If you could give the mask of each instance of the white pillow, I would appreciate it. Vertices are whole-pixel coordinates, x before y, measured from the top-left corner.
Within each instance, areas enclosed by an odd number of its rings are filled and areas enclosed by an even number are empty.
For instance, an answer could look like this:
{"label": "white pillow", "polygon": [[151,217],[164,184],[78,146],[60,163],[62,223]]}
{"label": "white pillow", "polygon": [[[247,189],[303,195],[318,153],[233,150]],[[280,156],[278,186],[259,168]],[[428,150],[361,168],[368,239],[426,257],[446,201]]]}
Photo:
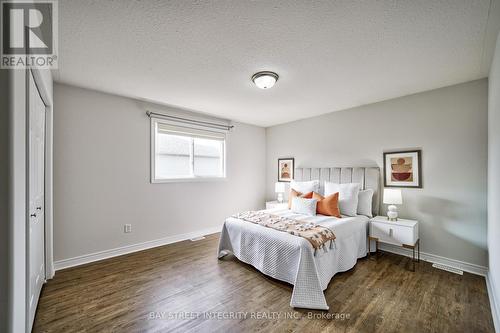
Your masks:
{"label": "white pillow", "polygon": [[372,200],[374,192],[373,189],[367,189],[365,190],[361,190],[358,195],[358,204],[357,213],[360,215],[364,215],[368,217],[373,217],[372,212]]}
{"label": "white pillow", "polygon": [[324,197],[339,192],[339,201],[338,206],[342,215],[353,216],[357,215],[358,200],[358,196],[360,189],[360,183],[350,183],[340,184],[329,182],[325,182],[325,190]]}
{"label": "white pillow", "polygon": [[297,197],[293,197],[295,198],[292,198],[291,211],[295,213],[312,216],[316,215],[316,211],[317,201],[316,199],[309,199]]}
{"label": "white pillow", "polygon": [[304,194],[310,192],[315,192],[319,193],[319,180],[305,181],[296,181],[292,180],[290,184],[290,188],[296,190],[294,191],[300,192]]}

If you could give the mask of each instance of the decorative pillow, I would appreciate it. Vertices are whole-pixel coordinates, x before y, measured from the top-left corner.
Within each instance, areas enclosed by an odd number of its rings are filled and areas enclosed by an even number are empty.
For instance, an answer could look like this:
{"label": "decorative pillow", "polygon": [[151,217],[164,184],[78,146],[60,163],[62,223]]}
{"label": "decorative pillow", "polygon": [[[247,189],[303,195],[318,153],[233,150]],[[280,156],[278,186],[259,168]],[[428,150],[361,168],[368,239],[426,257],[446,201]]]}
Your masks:
{"label": "decorative pillow", "polygon": [[296,181],[292,180],[290,184],[290,188],[295,190],[295,191],[303,193],[314,192],[319,192],[319,180],[305,181]]}
{"label": "decorative pillow", "polygon": [[329,182],[325,182],[325,196],[333,194],[337,192],[339,193],[339,204],[340,213],[347,216],[357,216],[358,196],[360,188],[360,183],[350,183],[340,184]]}
{"label": "decorative pillow", "polygon": [[292,201],[293,198],[296,197],[300,197],[304,198],[311,199],[313,195],[313,193],[312,191],[304,194],[300,192],[298,192],[291,188],[289,196],[288,208],[291,209]]}
{"label": "decorative pillow", "polygon": [[357,213],[360,215],[364,215],[368,217],[373,217],[372,212],[372,200],[374,192],[373,189],[367,189],[359,192],[358,197],[358,204]]}
{"label": "decorative pillow", "polygon": [[328,216],[332,216],[340,218],[341,217],[340,212],[338,205],[339,194],[338,192],[325,197],[315,192],[314,191],[312,198],[318,200],[316,213]]}
{"label": "decorative pillow", "polygon": [[292,212],[300,214],[312,216],[316,215],[317,204],[317,200],[315,199],[308,199],[299,197],[295,197],[293,198],[292,199],[292,203],[291,208]]}

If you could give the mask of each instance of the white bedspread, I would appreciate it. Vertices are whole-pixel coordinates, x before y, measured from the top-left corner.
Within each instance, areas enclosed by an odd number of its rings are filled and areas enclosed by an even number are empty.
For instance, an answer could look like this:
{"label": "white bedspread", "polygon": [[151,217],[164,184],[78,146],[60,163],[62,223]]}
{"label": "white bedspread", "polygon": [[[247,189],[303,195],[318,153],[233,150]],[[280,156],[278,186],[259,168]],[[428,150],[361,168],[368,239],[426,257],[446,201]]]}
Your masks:
{"label": "white bedspread", "polygon": [[226,219],[222,229],[219,244],[218,255],[219,259],[231,251],[240,260],[253,266],[263,273],[274,278],[290,283],[294,286],[290,305],[293,307],[329,310],[323,293],[331,279],[336,273],[346,271],[354,267],[358,258],[366,256],[367,228],[368,218],[364,216],[337,218],[319,215],[315,216],[308,216],[296,214],[287,209],[273,209],[266,212],[299,220],[314,222],[331,229],[336,234],[335,247],[327,252],[319,249],[314,256],[314,249],[306,239],[283,232],[233,218]]}

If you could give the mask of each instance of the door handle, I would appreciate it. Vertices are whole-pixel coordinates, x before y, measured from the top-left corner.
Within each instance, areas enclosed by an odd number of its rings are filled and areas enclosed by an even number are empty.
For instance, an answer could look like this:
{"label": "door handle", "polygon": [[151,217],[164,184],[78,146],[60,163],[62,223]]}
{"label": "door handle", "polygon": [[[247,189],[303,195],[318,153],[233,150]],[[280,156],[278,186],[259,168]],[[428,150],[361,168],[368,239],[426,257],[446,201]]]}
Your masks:
{"label": "door handle", "polygon": [[36,217],[38,215],[34,214],[30,214],[30,217]]}
{"label": "door handle", "polygon": [[389,230],[389,236],[392,237],[393,237],[393,230],[391,227]]}
{"label": "door handle", "polygon": [[40,206],[35,208],[37,209],[35,210],[42,210],[42,207]]}

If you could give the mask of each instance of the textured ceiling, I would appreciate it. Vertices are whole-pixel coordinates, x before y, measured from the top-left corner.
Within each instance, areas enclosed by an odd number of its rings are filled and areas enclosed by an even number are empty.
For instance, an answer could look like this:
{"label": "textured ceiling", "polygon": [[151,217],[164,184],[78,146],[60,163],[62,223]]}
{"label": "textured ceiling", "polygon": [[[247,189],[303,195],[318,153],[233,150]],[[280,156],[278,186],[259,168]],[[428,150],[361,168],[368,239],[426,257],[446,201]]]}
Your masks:
{"label": "textured ceiling", "polygon": [[[59,0],[59,68],[54,74],[56,81],[130,97],[162,103],[262,126],[268,126],[485,77],[488,73],[498,25],[490,10],[490,0],[364,1],[239,1],[235,0],[199,1],[178,0],[174,1],[119,1]],[[250,81],[251,75],[260,70],[272,70],[281,76],[274,88],[267,90],[258,89]]]}

